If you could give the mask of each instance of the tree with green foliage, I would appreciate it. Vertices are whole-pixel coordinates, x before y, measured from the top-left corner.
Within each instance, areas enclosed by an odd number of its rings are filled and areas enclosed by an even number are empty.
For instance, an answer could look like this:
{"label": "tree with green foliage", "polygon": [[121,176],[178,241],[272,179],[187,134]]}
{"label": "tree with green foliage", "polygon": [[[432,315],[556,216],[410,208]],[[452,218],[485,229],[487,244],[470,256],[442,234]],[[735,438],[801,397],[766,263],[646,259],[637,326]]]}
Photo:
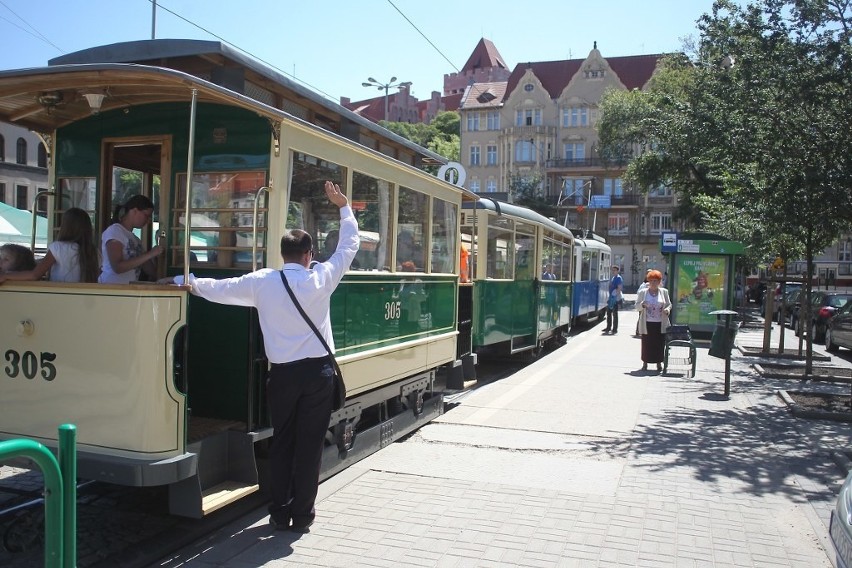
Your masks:
{"label": "tree with green foliage", "polygon": [[380,121],[381,125],[393,132],[452,161],[458,161],[460,156],[460,116],[458,112],[450,111],[443,111],[438,113],[430,124]]}
{"label": "tree with green foliage", "polygon": [[[849,229],[852,219],[852,131],[846,125],[852,105],[852,9],[849,2],[829,0],[756,0],[744,6],[728,0],[716,0],[711,11],[699,20],[700,37],[692,60],[674,55],[663,63],[647,91],[606,95],[601,105],[600,137],[602,150],[609,159],[630,160],[625,177],[642,189],[668,182],[704,228],[753,245],[755,249],[791,257],[805,255],[809,290],[815,256]],[[809,341],[806,372],[811,370],[811,346]]]}

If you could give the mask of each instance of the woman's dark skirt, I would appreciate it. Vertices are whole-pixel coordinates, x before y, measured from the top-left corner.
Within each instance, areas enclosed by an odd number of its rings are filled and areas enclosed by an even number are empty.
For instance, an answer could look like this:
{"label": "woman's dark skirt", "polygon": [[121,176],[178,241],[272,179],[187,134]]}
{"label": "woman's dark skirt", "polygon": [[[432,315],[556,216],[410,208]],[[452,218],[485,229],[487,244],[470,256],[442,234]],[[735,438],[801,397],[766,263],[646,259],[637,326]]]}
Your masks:
{"label": "woman's dark skirt", "polygon": [[647,334],[641,336],[641,358],[644,363],[662,363],[664,359],[665,338],[661,331],[661,322],[646,322]]}

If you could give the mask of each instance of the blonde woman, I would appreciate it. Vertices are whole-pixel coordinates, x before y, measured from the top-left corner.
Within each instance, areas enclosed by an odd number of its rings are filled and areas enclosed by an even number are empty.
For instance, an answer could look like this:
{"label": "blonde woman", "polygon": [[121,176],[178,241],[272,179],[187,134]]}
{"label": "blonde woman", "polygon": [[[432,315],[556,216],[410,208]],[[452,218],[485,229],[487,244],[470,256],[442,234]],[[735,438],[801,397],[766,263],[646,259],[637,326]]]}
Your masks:
{"label": "blonde woman", "polygon": [[639,314],[639,333],[641,337],[641,357],[643,362],[642,371],[648,371],[648,363],[656,363],[657,373],[662,371],[661,365],[664,359],[665,340],[664,335],[667,331],[670,324],[669,317],[672,306],[668,290],[661,287],[662,275],[659,270],[652,270],[647,274],[648,286],[638,291],[636,303]]}

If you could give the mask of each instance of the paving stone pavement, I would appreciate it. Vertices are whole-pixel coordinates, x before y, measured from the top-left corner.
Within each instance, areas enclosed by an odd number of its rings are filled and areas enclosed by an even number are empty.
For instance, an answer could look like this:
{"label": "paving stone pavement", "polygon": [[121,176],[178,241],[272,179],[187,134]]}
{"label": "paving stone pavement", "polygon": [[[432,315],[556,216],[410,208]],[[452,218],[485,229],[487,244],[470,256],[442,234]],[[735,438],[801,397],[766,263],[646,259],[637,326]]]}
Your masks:
{"label": "paving stone pavement", "polygon": [[[832,566],[833,551],[827,537],[829,512],[844,474],[832,460],[831,450],[849,448],[851,428],[845,423],[794,418],[775,391],[792,385],[788,379],[763,379],[750,366],[757,360],[733,352],[731,398],[723,398],[724,360],[708,357],[706,344],[698,349],[698,373],[691,379],[676,371],[660,376],[638,372],[640,340],[631,336],[636,312],[623,311],[619,335],[602,335],[600,325],[571,338],[568,344],[510,376],[472,391],[434,422],[403,441],[391,445],[321,484],[317,520],[308,535],[271,531],[263,510],[249,515],[157,564],[162,567],[405,566],[441,567],[516,566],[544,567],[599,566],[697,567],[774,566],[810,568]],[[763,337],[759,330],[742,330],[737,343],[760,346]],[[848,390],[848,385],[816,384],[812,388]],[[832,363],[850,367],[848,353],[834,358]]]}

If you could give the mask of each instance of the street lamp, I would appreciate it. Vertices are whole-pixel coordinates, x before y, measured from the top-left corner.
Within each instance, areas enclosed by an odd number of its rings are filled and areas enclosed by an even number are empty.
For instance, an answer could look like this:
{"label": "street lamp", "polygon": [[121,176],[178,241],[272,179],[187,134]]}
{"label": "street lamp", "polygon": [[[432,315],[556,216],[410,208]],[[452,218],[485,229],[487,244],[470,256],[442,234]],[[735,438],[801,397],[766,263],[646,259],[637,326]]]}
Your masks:
{"label": "street lamp", "polygon": [[384,96],[385,100],[384,109],[384,120],[388,121],[389,88],[406,87],[411,85],[411,82],[404,82],[394,83],[397,81],[397,77],[393,77],[386,83],[382,83],[371,77],[369,77],[366,82],[361,83],[363,87],[375,87],[381,91],[383,90],[385,94]]}

